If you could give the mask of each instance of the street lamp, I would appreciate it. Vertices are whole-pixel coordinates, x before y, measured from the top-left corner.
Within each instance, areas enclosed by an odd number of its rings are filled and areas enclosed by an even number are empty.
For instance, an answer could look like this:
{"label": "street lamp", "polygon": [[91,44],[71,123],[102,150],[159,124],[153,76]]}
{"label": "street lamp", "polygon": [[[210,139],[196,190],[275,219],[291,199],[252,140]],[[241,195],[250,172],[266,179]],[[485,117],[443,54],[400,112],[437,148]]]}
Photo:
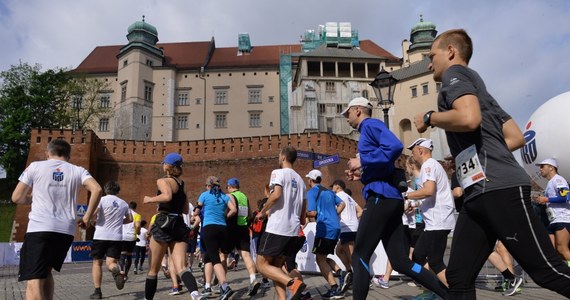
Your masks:
{"label": "street lamp", "polygon": [[384,122],[389,129],[388,116],[388,110],[392,107],[394,103],[393,99],[396,85],[398,80],[394,77],[382,67],[381,71],[377,74],[374,80],[369,84],[373,89],[377,97],[378,101],[378,106],[380,106],[384,114]]}

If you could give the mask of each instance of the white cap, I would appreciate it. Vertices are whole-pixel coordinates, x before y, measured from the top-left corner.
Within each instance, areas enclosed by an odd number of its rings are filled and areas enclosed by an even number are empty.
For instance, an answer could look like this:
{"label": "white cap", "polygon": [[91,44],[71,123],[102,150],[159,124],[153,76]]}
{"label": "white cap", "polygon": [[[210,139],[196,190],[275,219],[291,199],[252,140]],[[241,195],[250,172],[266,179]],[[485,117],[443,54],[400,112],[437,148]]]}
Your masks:
{"label": "white cap", "polygon": [[421,138],[420,138],[415,141],[409,146],[408,145],[407,149],[411,150],[416,146],[420,146],[430,149],[428,150],[433,150],[433,143],[431,139]]}
{"label": "white cap", "polygon": [[373,108],[373,107],[369,100],[365,98],[361,97],[357,97],[357,98],[352,99],[349,103],[347,108],[343,111],[342,111],[341,115],[346,116],[347,113],[350,108],[356,106],[367,107],[371,109]]}
{"label": "white cap", "polygon": [[322,177],[322,175],[321,171],[314,169],[310,171],[305,177],[309,178],[313,180],[317,180],[318,177]]}
{"label": "white cap", "polygon": [[549,158],[545,159],[539,163],[535,164],[538,166],[543,165],[550,165],[556,168],[558,168],[558,165],[556,159],[552,158]]}

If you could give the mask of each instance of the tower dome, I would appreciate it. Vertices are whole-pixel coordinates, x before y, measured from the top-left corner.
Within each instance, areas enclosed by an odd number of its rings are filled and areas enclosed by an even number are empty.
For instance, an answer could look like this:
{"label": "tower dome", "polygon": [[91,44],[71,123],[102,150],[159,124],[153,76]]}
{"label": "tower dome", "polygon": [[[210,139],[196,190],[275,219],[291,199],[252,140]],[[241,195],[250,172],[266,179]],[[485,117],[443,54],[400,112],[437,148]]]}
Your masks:
{"label": "tower dome", "polygon": [[128,27],[128,31],[127,38],[129,42],[143,42],[154,46],[158,41],[158,33],[156,27],[148,23],[146,23],[143,16],[142,21],[137,21]]}
{"label": "tower dome", "polygon": [[423,15],[420,15],[420,21],[413,26],[411,30],[410,37],[411,45],[409,49],[411,50],[418,49],[430,48],[437,35],[436,25],[431,22],[423,20]]}
{"label": "tower dome", "polygon": [[128,44],[121,48],[119,54],[121,55],[131,49],[137,48],[141,48],[146,50],[160,57],[163,57],[163,50],[157,47],[158,37],[158,33],[156,27],[150,24],[145,22],[144,15],[143,16],[142,21],[137,21],[132,24],[128,27],[128,35],[127,33]]}

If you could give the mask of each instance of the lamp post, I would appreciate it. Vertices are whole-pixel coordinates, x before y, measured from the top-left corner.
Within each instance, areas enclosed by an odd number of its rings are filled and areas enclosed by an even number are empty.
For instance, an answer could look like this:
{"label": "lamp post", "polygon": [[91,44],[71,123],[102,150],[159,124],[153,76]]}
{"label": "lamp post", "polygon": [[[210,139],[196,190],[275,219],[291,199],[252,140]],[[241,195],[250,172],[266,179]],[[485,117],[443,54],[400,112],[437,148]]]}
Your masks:
{"label": "lamp post", "polygon": [[381,71],[377,74],[374,80],[369,84],[373,89],[377,97],[378,101],[378,106],[380,106],[384,114],[384,122],[389,129],[389,125],[388,112],[391,107],[395,104],[393,99],[396,85],[398,80],[394,77],[382,67]]}

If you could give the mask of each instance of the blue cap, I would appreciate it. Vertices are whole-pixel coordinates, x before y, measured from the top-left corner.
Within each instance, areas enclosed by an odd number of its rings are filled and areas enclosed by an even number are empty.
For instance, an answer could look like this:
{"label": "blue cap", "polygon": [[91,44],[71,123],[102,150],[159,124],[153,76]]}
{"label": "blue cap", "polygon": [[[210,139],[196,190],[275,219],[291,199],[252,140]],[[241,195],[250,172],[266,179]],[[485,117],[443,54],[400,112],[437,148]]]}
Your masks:
{"label": "blue cap", "polygon": [[173,166],[178,167],[182,166],[183,160],[182,156],[180,154],[176,153],[170,153],[166,155],[163,161],[163,163],[165,163]]}
{"label": "blue cap", "polygon": [[228,186],[239,187],[240,185],[239,181],[238,179],[234,177],[234,178],[229,179],[227,183]]}

